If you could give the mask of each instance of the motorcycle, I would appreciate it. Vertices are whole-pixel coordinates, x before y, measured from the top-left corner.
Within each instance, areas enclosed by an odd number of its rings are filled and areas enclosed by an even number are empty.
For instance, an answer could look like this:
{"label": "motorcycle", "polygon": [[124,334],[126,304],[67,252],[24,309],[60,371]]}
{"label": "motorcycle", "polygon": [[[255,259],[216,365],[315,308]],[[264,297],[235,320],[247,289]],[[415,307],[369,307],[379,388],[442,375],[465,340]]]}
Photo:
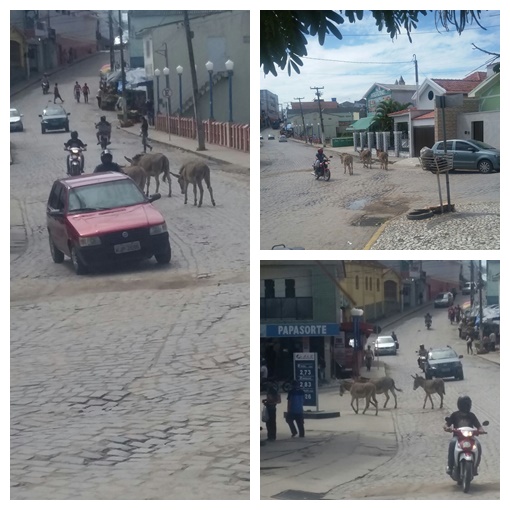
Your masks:
{"label": "motorcycle", "polygon": [[43,81],[41,84],[42,90],[44,95],[48,94],[49,93],[49,89],[50,85],[48,81]]}
{"label": "motorcycle", "polygon": [[[425,365],[427,360],[427,356],[425,355],[419,355],[418,358],[418,365],[420,369],[424,372],[425,372]],[[419,354],[419,352],[417,351],[415,352]]]}
{"label": "motorcycle", "polygon": [[103,150],[107,148],[107,146],[111,143],[108,141],[108,137],[106,134],[102,133],[99,138],[100,140],[100,145]]}
{"label": "motorcycle", "polygon": [[317,165],[317,160],[313,167],[311,167],[315,170],[312,173],[315,177],[317,181],[321,176],[325,181],[329,181],[331,176],[329,168],[329,162],[331,158],[331,156],[328,160],[327,157],[325,160]]}
{"label": "motorcycle", "polygon": [[[464,494],[468,492],[474,476],[474,470],[478,460],[479,451],[474,438],[480,434],[476,428],[468,427],[461,427],[459,428],[449,428],[446,432],[453,432],[457,439],[455,444],[454,455],[454,465],[450,476],[458,485],[462,485]],[[485,426],[489,425],[489,421],[484,421],[481,425]]]}
{"label": "motorcycle", "polygon": [[433,321],[429,318],[425,319],[425,324],[427,329],[430,330],[432,322]]}
{"label": "motorcycle", "polygon": [[82,154],[82,151],[86,150],[86,148],[83,149],[78,147],[70,147],[63,149],[69,152],[67,159],[67,174],[71,176],[75,176],[79,175],[83,172],[84,162]]}

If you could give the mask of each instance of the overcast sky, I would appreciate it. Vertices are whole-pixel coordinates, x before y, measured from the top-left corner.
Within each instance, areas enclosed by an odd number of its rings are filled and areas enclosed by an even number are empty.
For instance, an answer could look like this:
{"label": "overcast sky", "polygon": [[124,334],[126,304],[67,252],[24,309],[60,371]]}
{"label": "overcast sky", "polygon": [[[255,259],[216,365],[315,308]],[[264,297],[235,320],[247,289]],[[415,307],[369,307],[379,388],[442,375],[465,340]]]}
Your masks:
{"label": "overcast sky", "polygon": [[351,24],[347,22],[338,27],[344,38],[339,40],[332,36],[327,36],[324,46],[319,45],[316,37],[308,37],[307,57],[303,58],[304,64],[299,75],[293,71],[289,78],[287,71],[278,70],[278,76],[265,75],[260,68],[260,88],[268,90],[278,95],[279,100],[284,106],[298,97],[304,97],[303,101],[312,101],[316,92],[309,87],[324,87],[322,99],[336,98],[338,102],[360,100],[375,82],[392,84],[402,76],[406,85],[415,85],[414,53],[418,63],[418,78],[420,85],[425,78],[462,78],[474,71],[486,71],[486,63],[491,56],[473,48],[472,43],[487,51],[500,53],[500,22],[499,11],[483,11],[481,24],[488,29],[484,31],[476,25],[467,25],[465,30],[460,36],[456,31],[445,32],[442,27],[440,33],[435,28],[433,12],[419,19],[418,28],[411,33],[412,44],[404,32],[393,42],[387,33],[378,31],[372,16],[365,11],[364,20]]}

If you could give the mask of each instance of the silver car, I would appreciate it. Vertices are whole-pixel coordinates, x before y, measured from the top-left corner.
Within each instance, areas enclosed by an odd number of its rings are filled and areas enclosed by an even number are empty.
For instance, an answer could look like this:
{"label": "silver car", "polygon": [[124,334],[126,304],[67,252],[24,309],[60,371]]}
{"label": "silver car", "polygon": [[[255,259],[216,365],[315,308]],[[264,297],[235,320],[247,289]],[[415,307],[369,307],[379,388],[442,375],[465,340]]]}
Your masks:
{"label": "silver car", "polygon": [[[448,154],[453,154],[453,170],[457,169],[476,170],[485,174],[500,170],[500,150],[486,143],[471,139],[464,140],[458,139],[446,140],[446,149]],[[444,153],[444,141],[439,141],[432,146],[432,150],[435,155],[439,156]]]}
{"label": "silver car", "polygon": [[392,336],[378,336],[374,343],[374,354],[377,356],[385,355],[386,354],[393,355],[397,355],[397,347],[395,342]]}
{"label": "silver car", "polygon": [[23,131],[23,128],[24,129],[22,120],[23,114],[21,114],[18,110],[14,108],[10,108],[10,131]]}

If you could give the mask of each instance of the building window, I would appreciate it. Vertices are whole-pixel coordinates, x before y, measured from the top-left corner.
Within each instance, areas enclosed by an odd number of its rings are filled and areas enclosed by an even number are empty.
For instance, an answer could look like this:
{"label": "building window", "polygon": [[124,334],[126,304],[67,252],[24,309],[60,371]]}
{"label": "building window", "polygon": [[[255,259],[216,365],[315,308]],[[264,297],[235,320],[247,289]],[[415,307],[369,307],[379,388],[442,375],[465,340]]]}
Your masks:
{"label": "building window", "polygon": [[275,284],[274,280],[264,280],[265,292],[264,291],[265,298],[274,298],[275,296]]}
{"label": "building window", "polygon": [[359,277],[357,274],[355,277],[355,287],[357,291],[359,288]]}
{"label": "building window", "polygon": [[378,279],[376,280],[376,284],[377,292],[381,291],[380,290],[380,280]]}
{"label": "building window", "polygon": [[372,277],[370,277],[369,282],[369,286],[371,292],[372,289]]}
{"label": "building window", "polygon": [[285,282],[285,297],[288,298],[294,298],[296,297],[295,292],[295,280],[293,279],[286,279]]}

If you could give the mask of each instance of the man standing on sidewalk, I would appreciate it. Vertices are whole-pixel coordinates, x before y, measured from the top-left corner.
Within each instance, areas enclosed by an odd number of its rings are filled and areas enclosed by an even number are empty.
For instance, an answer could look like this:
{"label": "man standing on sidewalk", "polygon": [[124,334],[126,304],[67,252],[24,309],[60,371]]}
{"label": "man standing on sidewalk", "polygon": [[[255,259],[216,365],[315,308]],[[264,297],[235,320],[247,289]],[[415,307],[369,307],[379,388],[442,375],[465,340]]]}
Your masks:
{"label": "man standing on sidewalk", "polygon": [[54,103],[55,105],[56,101],[57,98],[61,100],[61,103],[64,103],[64,101],[60,95],[57,82],[56,84],[55,82],[54,89]]}
{"label": "man standing on sidewalk", "polygon": [[[304,425],[304,408],[303,410],[305,394],[303,390],[299,388],[299,384],[295,379],[292,383],[292,389],[289,391],[287,399],[287,413],[286,420],[290,428],[292,437],[296,437],[298,430],[300,439],[305,436]],[[295,429],[297,424],[297,430]]]}

